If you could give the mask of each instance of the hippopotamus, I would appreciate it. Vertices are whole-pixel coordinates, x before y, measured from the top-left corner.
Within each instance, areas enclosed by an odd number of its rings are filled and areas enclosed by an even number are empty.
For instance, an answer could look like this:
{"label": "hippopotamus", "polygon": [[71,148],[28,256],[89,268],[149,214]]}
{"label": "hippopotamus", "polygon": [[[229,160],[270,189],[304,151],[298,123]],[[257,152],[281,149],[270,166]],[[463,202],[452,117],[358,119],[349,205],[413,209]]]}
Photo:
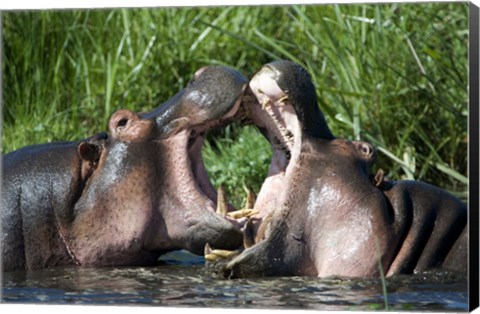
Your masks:
{"label": "hippopotamus", "polygon": [[399,221],[403,239],[397,247],[395,257],[388,269],[387,276],[402,273],[411,273],[425,270],[432,267],[442,266],[443,268],[455,270],[465,273],[467,272],[468,246],[467,206],[451,194],[435,186],[419,181],[408,180],[402,181],[391,181],[384,179],[384,171],[380,169],[372,182],[383,192],[388,204],[398,215],[403,215]]}
{"label": "hippopotamus", "polygon": [[454,267],[466,271],[467,211],[465,204],[444,190],[425,183],[414,181],[388,181],[380,174],[374,177],[371,170],[377,156],[373,146],[366,142],[345,140],[334,136],[329,129],[318,107],[314,86],[307,72],[301,66],[289,61],[277,61],[265,65],[251,80],[243,104],[250,113],[250,119],[256,124],[269,140],[274,151],[268,176],[262,186],[254,207],[258,214],[253,216],[245,226],[245,250],[226,263],[222,270],[224,276],[231,277],[303,275],[320,276],[371,277],[416,272],[439,266]]}
{"label": "hippopotamus", "polygon": [[211,128],[226,123],[236,115],[248,82],[239,72],[226,67],[209,66],[199,70],[185,88],[161,106],[149,113],[139,114],[126,110],[116,111],[108,121],[109,134],[103,133],[81,141],[54,143],[28,146],[3,156],[3,185],[1,198],[2,218],[2,254],[4,271],[41,268],[62,265],[91,266],[124,265],[154,265],[161,254],[172,250],[185,249],[201,255],[206,242],[217,248],[234,249],[242,244],[242,235],[233,221],[215,212],[216,194],[209,182],[200,154],[204,134]]}

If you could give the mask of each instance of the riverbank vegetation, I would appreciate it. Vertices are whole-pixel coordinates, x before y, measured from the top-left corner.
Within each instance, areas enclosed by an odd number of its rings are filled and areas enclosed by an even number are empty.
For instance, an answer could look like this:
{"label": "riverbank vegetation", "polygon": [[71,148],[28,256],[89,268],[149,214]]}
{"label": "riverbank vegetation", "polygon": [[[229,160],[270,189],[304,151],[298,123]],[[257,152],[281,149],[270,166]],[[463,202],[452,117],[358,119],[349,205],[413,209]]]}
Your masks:
{"label": "riverbank vegetation", "polygon": [[[3,65],[3,119],[2,148],[5,153],[30,144],[62,140],[78,140],[107,129],[108,118],[116,110],[124,108],[139,112],[153,109],[181,90],[199,67],[209,64],[233,66],[248,78],[265,63],[278,59],[289,59],[303,65],[311,74],[317,89],[319,104],[334,134],[340,137],[370,141],[380,152],[374,169],[383,168],[390,179],[416,179],[428,182],[462,195],[467,192],[468,42],[468,3],[419,3],[230,7],[2,12]],[[224,130],[212,133],[203,151],[206,164],[215,185],[223,184],[237,206],[241,205],[243,185],[252,186],[257,192],[267,172],[271,152],[269,145],[254,127],[243,128],[232,124]]]}

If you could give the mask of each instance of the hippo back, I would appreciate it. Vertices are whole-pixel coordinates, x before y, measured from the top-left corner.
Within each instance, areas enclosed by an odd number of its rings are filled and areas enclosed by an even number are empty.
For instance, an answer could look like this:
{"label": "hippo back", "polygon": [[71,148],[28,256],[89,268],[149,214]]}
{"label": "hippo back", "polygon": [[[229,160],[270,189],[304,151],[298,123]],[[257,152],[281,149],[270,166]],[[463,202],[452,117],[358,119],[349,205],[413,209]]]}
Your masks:
{"label": "hippo back", "polygon": [[[446,268],[466,272],[467,266],[467,246],[468,238],[467,227],[468,213],[466,204],[448,192],[437,187],[420,181],[389,181],[384,183],[382,189],[385,196],[395,213],[396,220],[401,222],[404,226],[401,241],[396,249],[396,256],[387,274],[408,273],[423,271],[430,268],[442,266]],[[448,263],[443,264],[444,260]]]}
{"label": "hippo back", "polygon": [[71,220],[70,213],[71,204],[79,197],[81,189],[79,177],[81,169],[81,164],[76,149],[78,143],[64,142],[28,146],[3,156],[3,182],[1,199],[2,221],[2,249],[3,267],[6,271],[18,268],[33,268],[66,262],[61,260],[68,259],[61,234],[60,226]]}

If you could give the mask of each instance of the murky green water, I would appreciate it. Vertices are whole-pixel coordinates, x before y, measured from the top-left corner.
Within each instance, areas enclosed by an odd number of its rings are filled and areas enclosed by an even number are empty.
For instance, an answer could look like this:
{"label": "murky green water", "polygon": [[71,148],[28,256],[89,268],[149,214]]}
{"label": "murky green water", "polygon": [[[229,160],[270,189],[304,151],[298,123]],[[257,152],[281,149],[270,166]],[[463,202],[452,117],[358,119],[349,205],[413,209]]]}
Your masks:
{"label": "murky green water", "polygon": [[[385,310],[385,302],[381,280],[358,280],[334,278],[322,279],[311,277],[284,277],[226,280],[215,279],[205,272],[202,259],[181,253],[173,256],[177,263],[170,262],[165,265],[146,268],[58,268],[27,272],[8,272],[3,274],[2,302],[15,303],[74,304],[116,304],[174,306],[178,307],[187,306],[201,307],[291,309],[339,310]],[[467,280],[453,273],[436,271],[418,275],[399,276],[387,279],[387,299],[389,309],[400,311],[406,310],[417,311],[468,311]]]}

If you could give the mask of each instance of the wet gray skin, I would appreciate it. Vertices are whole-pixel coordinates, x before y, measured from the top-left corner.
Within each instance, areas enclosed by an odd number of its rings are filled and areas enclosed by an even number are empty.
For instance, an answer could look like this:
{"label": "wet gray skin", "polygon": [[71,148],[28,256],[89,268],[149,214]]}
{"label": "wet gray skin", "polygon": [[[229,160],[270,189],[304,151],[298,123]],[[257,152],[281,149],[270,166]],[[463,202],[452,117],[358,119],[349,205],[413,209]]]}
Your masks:
{"label": "wet gray skin", "polygon": [[204,134],[209,128],[226,123],[235,115],[247,82],[238,72],[222,67],[207,67],[200,70],[186,88],[158,109],[142,117],[128,110],[119,110],[109,120],[109,133],[75,143],[53,143],[26,147],[3,156],[2,223],[2,257],[4,270],[41,268],[59,265],[97,266],[116,265],[155,265],[158,256],[165,252],[183,248],[200,255],[207,241],[216,248],[233,249],[241,245],[241,234],[232,223],[214,212],[216,196],[206,174],[200,154]]}
{"label": "wet gray skin", "polygon": [[216,66],[208,66],[200,69],[194,74],[194,78],[189,82],[185,88],[174,96],[169,100],[148,114],[142,115],[146,118],[155,118],[157,124],[160,128],[161,137],[165,137],[187,127],[201,132],[212,127],[211,124],[226,124],[234,120],[233,117],[238,111],[240,104],[239,99],[244,93],[247,82],[246,78],[237,71],[231,68]]}
{"label": "wet gray skin", "polygon": [[[229,277],[304,275],[362,277],[379,276],[379,264],[387,275],[415,272],[438,266],[466,271],[467,213],[465,204],[447,192],[431,185],[414,181],[387,182],[380,174],[373,178],[370,172],[376,157],[375,149],[366,142],[352,142],[333,137],[322,117],[313,106],[317,107],[313,84],[305,83],[310,79],[304,70],[297,65],[287,61],[277,61],[264,66],[250,81],[250,95],[243,99],[254,123],[261,129],[272,144],[273,156],[269,173],[262,187],[254,207],[260,212],[247,225],[245,233],[249,238],[245,250],[226,264],[221,271],[224,276]],[[310,96],[301,98],[302,93]]]}

